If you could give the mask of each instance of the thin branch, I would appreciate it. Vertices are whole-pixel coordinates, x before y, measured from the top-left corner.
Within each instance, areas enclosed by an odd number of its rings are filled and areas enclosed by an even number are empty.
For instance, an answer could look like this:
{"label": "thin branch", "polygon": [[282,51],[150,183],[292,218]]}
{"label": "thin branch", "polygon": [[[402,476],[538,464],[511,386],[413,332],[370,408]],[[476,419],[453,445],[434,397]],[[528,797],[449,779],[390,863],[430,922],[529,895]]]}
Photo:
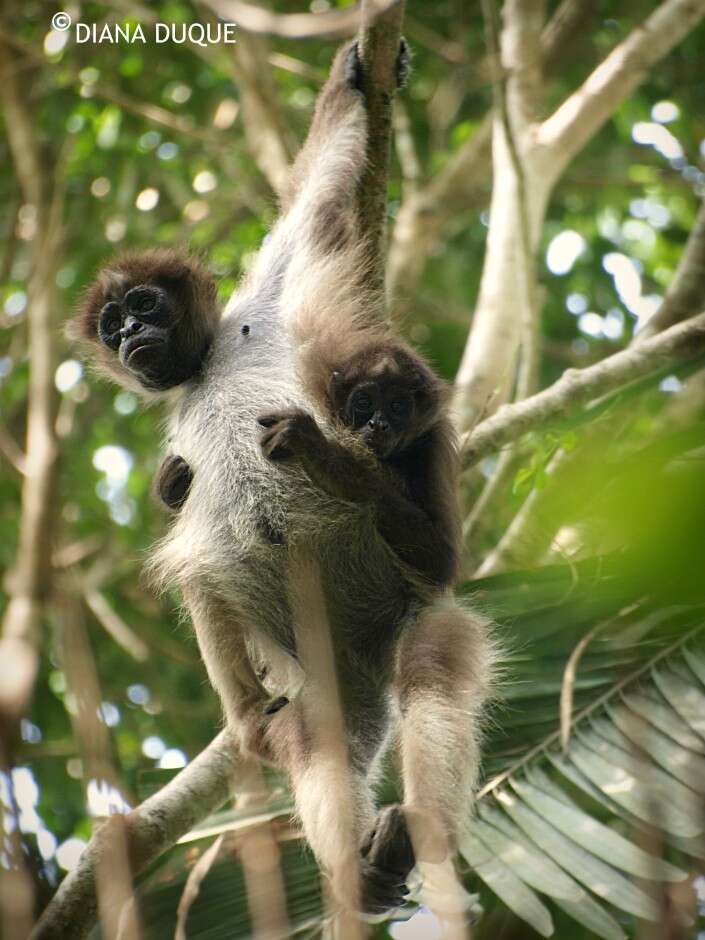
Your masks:
{"label": "thin branch", "polygon": [[[223,20],[236,23],[242,30],[251,33],[273,35],[288,39],[341,38],[354,35],[359,25],[361,4],[346,8],[327,10],[317,14],[310,13],[282,14],[238,0],[203,0]],[[374,5],[378,14],[385,10],[397,0],[385,2],[379,0]]]}
{"label": "thin branch", "polygon": [[20,475],[25,475],[26,471],[26,458],[24,454],[0,416],[0,451]]}
{"label": "thin branch", "polygon": [[[34,207],[38,218],[37,232],[32,247],[32,271],[28,287],[28,346],[30,369],[27,415],[27,433],[22,491],[19,544],[15,565],[9,580],[9,601],[3,616],[0,644],[0,717],[15,722],[29,699],[38,662],[37,647],[42,612],[51,581],[50,552],[46,549],[51,537],[56,506],[55,490],[57,447],[54,431],[57,400],[54,378],[56,364],[54,318],[57,309],[55,278],[63,208],[62,174],[57,172],[54,192],[49,196],[47,182],[53,175],[45,165],[30,107],[12,69],[15,53],[0,40],[5,67],[0,78],[0,94],[11,155],[23,198]],[[9,726],[2,729],[4,734],[10,734]]]}
{"label": "thin branch", "polygon": [[[492,116],[488,114],[480,123],[476,131],[458,150],[439,173],[422,188],[404,199],[399,210],[390,245],[387,276],[387,290],[391,298],[399,298],[394,304],[397,308],[414,295],[415,287],[434,243],[444,229],[461,223],[467,225],[472,213],[486,205],[490,189]],[[574,36],[578,25],[584,30],[595,7],[595,0],[563,0],[541,34],[541,48],[545,72],[554,71],[564,58],[566,46]],[[462,206],[464,211],[459,215],[457,206]]]}
{"label": "thin branch", "polygon": [[[237,750],[226,732],[221,732],[209,746],[161,790],[126,815],[124,821],[132,870],[136,873],[143,870],[203,818],[221,806],[230,797],[230,787],[238,772],[240,761]],[[96,870],[102,860],[110,857],[114,836],[113,829],[119,819],[106,822],[95,834],[81,856],[78,866],[67,875],[32,933],[33,940],[62,940],[69,936],[75,940],[85,937],[93,925],[97,915],[96,888]]]}
{"label": "thin branch", "polygon": [[125,622],[110,605],[104,595],[96,590],[89,589],[84,592],[85,602],[100,624],[116,643],[130,656],[137,662],[145,662],[150,655],[148,646]]}
{"label": "thin branch", "polygon": [[652,374],[666,367],[679,365],[705,353],[705,312],[639,344],[635,344],[583,370],[567,369],[556,383],[529,399],[502,407],[496,414],[482,423],[466,436],[463,442],[463,464],[468,467],[528,432],[545,429],[567,414],[606,394]]}
{"label": "thin branch", "polygon": [[396,0],[380,14],[379,5],[371,0],[362,0],[361,7],[362,23],[359,37],[363,67],[366,80],[364,90],[366,102],[368,139],[365,168],[358,187],[358,209],[362,235],[368,240],[374,265],[370,278],[371,286],[381,292],[384,286],[386,249],[387,197],[392,127],[392,104],[397,84],[397,64],[404,11],[404,0]]}
{"label": "thin branch", "polygon": [[537,141],[552,154],[551,168],[553,174],[556,178],[568,163],[642,81],[647,77],[652,67],[689,33],[705,14],[705,0],[665,0],[654,12],[608,55],[579,88],[539,128]]}
{"label": "thin branch", "polygon": [[229,62],[241,94],[243,124],[248,147],[256,164],[267,180],[275,193],[281,193],[288,179],[292,153],[292,145],[281,118],[264,39],[244,34],[238,40],[235,56]]}
{"label": "thin branch", "polygon": [[700,306],[705,295],[705,199],[701,204],[699,212],[676,271],[673,277],[672,285],[657,312],[635,336],[635,343],[640,344],[661,331],[691,316]]}

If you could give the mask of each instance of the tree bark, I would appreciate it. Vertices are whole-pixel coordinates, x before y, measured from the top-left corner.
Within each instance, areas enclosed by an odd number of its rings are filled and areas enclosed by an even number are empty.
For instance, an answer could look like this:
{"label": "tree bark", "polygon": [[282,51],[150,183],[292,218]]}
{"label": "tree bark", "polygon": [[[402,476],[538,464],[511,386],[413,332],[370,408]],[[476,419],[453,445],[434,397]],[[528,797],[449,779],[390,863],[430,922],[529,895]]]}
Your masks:
{"label": "tree bark", "polygon": [[112,817],[97,831],[84,851],[76,868],[66,876],[32,933],[33,940],[79,940],[87,935],[97,917],[96,872],[102,861],[111,857],[116,827],[124,828],[132,871],[137,874],[171,846],[200,820],[223,804],[230,795],[230,787],[240,768],[240,759],[236,748],[226,732],[221,732],[207,748],[163,788],[124,817]]}

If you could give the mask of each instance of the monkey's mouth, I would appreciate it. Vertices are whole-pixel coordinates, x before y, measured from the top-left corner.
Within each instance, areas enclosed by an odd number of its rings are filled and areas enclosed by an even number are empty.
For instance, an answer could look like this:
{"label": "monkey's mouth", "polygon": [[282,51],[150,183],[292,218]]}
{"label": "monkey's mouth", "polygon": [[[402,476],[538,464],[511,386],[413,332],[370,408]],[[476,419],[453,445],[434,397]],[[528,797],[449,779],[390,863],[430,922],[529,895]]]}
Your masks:
{"label": "monkey's mouth", "polygon": [[394,445],[394,440],[387,432],[369,431],[364,434],[365,444],[381,459],[386,458],[393,449]]}
{"label": "monkey's mouth", "polygon": [[124,363],[132,365],[133,360],[137,362],[146,355],[153,356],[152,351],[154,347],[161,344],[161,340],[144,338],[138,336],[126,343],[124,353]]}

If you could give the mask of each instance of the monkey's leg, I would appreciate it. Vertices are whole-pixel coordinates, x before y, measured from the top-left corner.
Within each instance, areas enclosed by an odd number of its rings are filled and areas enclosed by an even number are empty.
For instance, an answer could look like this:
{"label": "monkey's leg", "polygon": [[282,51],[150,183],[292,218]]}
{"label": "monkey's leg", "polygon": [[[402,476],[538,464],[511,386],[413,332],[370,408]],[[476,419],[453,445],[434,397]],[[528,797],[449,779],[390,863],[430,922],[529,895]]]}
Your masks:
{"label": "monkey's leg", "polygon": [[211,683],[219,694],[228,724],[235,736],[243,753],[271,761],[271,754],[266,743],[265,734],[273,713],[264,712],[272,703],[271,697],[261,682],[252,664],[246,642],[246,628],[219,599],[210,598],[194,589],[185,589],[184,597],[190,612],[201,652]]}
{"label": "monkey's leg", "polygon": [[488,631],[488,623],[475,613],[457,606],[447,597],[422,611],[416,623],[403,633],[398,649],[394,686],[401,712],[401,749],[405,807],[417,858],[436,861],[454,850],[458,831],[469,813],[479,766],[480,722],[483,707],[492,689],[495,653]]}

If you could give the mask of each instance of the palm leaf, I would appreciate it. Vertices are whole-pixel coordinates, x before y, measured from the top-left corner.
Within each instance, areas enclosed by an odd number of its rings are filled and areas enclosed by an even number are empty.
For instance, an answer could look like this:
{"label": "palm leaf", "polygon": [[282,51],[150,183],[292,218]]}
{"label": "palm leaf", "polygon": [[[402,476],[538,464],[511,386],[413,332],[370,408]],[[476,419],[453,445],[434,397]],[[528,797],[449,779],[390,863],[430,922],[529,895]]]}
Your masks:
{"label": "palm leaf", "polygon": [[[487,738],[487,764],[491,774],[460,843],[460,856],[467,864],[468,888],[483,891],[483,906],[504,905],[544,937],[553,934],[555,918],[579,922],[590,936],[619,940],[630,932],[630,918],[658,919],[659,911],[649,884],[682,880],[690,857],[705,858],[701,809],[705,786],[705,708],[705,611],[702,607],[634,599],[634,587],[607,558],[568,569],[564,566],[492,578],[472,585],[473,594],[511,633],[512,654],[505,700]],[[271,804],[217,813],[181,840],[187,844],[146,879],[143,895],[148,911],[156,902],[160,927],[164,927],[165,892],[170,885],[170,910],[176,908],[185,877],[185,851],[194,846],[205,850],[215,836],[229,832],[234,838],[263,822],[277,827],[282,851],[281,864],[291,936],[317,935],[325,918],[317,868],[287,821],[292,804],[275,779],[278,796]],[[196,939],[207,922],[209,937],[248,936],[251,930],[245,886],[232,853],[210,870],[189,915],[188,936]],[[576,645],[591,631],[595,631],[581,658],[572,691],[573,707],[567,748],[561,750],[558,704],[565,665]],[[673,861],[646,852],[641,836],[652,832],[656,825]],[[382,924],[374,936],[389,936]],[[473,934],[482,938],[482,923]],[[213,916],[213,900],[221,909]]]}

